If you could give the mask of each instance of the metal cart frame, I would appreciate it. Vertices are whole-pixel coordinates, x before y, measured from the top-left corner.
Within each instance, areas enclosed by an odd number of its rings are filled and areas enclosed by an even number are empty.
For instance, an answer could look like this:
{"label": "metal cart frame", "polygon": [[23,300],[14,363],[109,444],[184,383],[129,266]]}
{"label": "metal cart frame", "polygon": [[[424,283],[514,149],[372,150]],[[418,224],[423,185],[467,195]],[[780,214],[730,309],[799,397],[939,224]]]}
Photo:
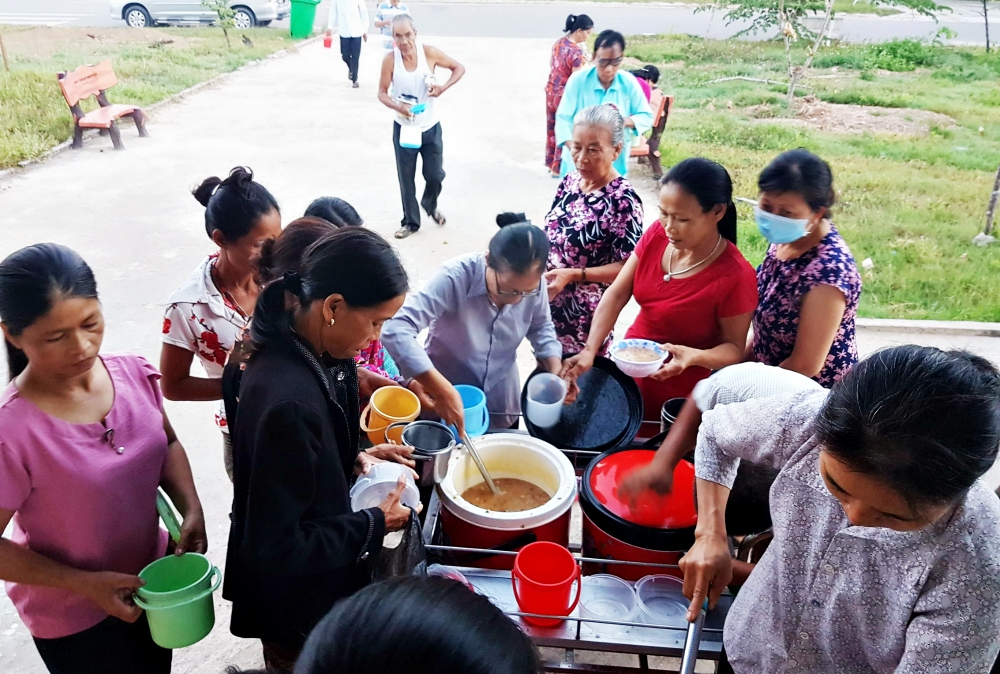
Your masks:
{"label": "metal cart frame", "polygon": [[[722,630],[733,596],[725,594],[717,607],[705,615],[704,626],[694,640],[698,645],[697,651],[685,648],[695,624],[669,625],[662,626],[610,620],[581,619],[576,613],[568,617],[527,614],[519,611],[511,589],[510,572],[459,566],[460,570],[479,592],[487,596],[525,632],[536,646],[566,649],[562,662],[545,662],[544,672],[575,672],[597,674],[635,674],[641,672],[656,671],[678,673],[682,670],[650,670],[648,656],[664,656],[691,660],[683,663],[692,671],[694,659],[719,661],[722,645]],[[448,553],[515,556],[517,552],[501,550],[489,550],[441,545],[440,512],[441,504],[435,489],[431,495],[423,527],[425,545],[430,553]],[[575,662],[575,652],[580,650],[638,655],[639,667],[594,665]],[[591,623],[602,623],[627,628],[623,634],[602,634],[587,626]],[[524,616],[563,619],[556,627],[538,627],[523,620]],[[677,565],[655,564],[643,562],[635,565],[677,570]],[[589,559],[576,554],[577,562],[605,563],[609,560]],[[630,562],[614,561],[618,565],[626,565]]]}

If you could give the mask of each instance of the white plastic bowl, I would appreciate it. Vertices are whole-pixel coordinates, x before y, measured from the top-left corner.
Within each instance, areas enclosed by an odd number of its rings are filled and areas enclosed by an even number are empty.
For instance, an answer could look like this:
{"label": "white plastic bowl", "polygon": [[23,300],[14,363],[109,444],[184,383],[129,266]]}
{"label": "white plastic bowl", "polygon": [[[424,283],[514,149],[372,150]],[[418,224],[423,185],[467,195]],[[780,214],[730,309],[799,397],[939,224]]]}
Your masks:
{"label": "white plastic bowl", "polygon": [[409,468],[394,462],[386,462],[373,465],[368,474],[359,477],[350,491],[352,510],[356,512],[378,506],[395,487],[400,476],[405,476],[407,484],[401,496],[401,503],[416,510],[421,498]]}
{"label": "white plastic bowl", "polygon": [[[610,349],[610,356],[619,369],[628,376],[639,378],[647,377],[655,373],[670,356],[669,352],[665,351],[659,344],[650,340],[640,339],[624,339],[613,344]],[[640,362],[629,361],[619,357],[618,352],[629,347],[639,347],[653,351],[660,356],[659,360]]]}
{"label": "white plastic bowl", "polygon": [[[634,622],[639,609],[636,595],[631,585],[617,577],[604,574],[583,577],[579,609],[581,617],[628,622]],[[628,630],[628,626],[586,622],[586,626],[601,634],[619,634]]]}

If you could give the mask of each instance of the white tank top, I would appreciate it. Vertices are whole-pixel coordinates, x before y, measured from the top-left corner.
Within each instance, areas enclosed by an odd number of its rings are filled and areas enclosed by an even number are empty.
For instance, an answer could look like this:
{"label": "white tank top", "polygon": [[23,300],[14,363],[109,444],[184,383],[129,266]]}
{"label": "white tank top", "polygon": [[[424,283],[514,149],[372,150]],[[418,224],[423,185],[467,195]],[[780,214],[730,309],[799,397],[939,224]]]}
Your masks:
{"label": "white tank top", "polygon": [[[392,85],[392,95],[395,100],[405,100],[414,104],[426,103],[425,111],[415,116],[415,120],[411,122],[406,117],[397,114],[397,120],[400,125],[407,126],[418,126],[421,131],[427,131],[437,123],[436,115],[434,110],[435,98],[428,97],[427,79],[432,73],[428,66],[424,49],[422,42],[418,40],[416,44],[417,64],[415,71],[407,71],[398,47],[393,46],[394,62]],[[410,98],[402,98],[403,96],[416,98],[415,102]]]}

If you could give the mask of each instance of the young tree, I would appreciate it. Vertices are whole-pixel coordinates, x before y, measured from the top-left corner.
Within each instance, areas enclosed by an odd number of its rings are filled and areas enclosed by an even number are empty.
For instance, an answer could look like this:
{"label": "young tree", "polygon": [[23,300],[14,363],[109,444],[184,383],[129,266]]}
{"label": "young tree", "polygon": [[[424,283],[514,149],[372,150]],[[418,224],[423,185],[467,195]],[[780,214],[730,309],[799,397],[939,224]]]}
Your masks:
{"label": "young tree", "polygon": [[[799,82],[807,73],[819,49],[827,38],[835,13],[833,0],[714,0],[711,4],[701,7],[695,11],[723,10],[727,25],[739,21],[749,21],[751,25],[735,34],[734,38],[775,30],[784,42],[789,80],[787,101],[790,106]],[[935,18],[935,13],[945,9],[932,0],[871,0],[872,4],[899,6],[914,10],[921,14]],[[791,43],[798,40],[800,35],[811,41],[802,64],[793,65]],[[823,16],[819,30],[813,31],[806,26],[805,19],[818,15]]]}
{"label": "young tree", "polygon": [[989,30],[988,7],[988,0],[982,0],[982,15],[984,19],[985,35],[985,44],[986,52],[990,54],[991,48]]}
{"label": "young tree", "polygon": [[218,18],[218,25],[222,28],[228,48],[231,48],[228,30],[235,27],[235,12],[230,8],[228,0],[201,0],[202,5],[214,12]]}

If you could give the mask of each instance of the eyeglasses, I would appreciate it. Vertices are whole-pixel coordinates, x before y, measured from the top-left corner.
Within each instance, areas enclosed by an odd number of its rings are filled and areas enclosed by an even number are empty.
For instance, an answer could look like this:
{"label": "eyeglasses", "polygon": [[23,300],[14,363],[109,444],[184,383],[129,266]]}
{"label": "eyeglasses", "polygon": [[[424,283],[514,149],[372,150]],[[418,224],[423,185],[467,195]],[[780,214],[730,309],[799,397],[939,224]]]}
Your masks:
{"label": "eyeglasses", "polygon": [[527,292],[519,291],[505,291],[500,288],[499,277],[497,270],[493,270],[497,289],[497,294],[503,297],[514,297],[521,298],[538,296],[541,291],[541,284],[536,290]]}
{"label": "eyeglasses", "polygon": [[623,61],[624,56],[619,56],[619,57],[610,59],[602,58],[597,59],[597,63],[599,67],[607,67],[612,65],[617,66],[621,65]]}

